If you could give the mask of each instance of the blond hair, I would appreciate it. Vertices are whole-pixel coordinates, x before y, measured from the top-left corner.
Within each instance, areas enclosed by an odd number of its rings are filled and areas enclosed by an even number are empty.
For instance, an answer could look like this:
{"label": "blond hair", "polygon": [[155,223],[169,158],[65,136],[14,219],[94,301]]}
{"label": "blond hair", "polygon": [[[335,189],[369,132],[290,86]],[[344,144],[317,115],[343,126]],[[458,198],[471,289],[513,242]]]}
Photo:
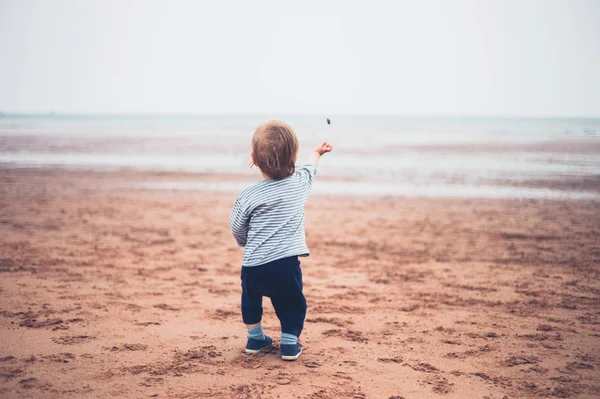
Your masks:
{"label": "blond hair", "polygon": [[295,164],[299,146],[297,137],[292,127],[281,121],[269,121],[259,126],[255,132],[252,139],[252,163],[259,168],[264,174],[273,179],[283,179],[293,174],[295,170]]}

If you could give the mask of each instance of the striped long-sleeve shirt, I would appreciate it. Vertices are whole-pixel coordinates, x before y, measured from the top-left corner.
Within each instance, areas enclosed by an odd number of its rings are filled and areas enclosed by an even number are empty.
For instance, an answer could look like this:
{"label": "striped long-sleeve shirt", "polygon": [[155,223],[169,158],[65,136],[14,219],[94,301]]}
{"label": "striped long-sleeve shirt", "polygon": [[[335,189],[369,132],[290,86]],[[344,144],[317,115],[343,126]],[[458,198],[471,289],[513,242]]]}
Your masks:
{"label": "striped long-sleeve shirt", "polygon": [[241,192],[236,201],[230,216],[230,226],[237,243],[244,248],[242,263],[244,267],[258,266],[276,260],[292,256],[309,256],[309,251],[305,241],[304,220],[304,206],[311,188],[316,171],[315,165],[307,164],[296,170],[294,174],[284,179],[279,180],[267,179],[247,188]]}

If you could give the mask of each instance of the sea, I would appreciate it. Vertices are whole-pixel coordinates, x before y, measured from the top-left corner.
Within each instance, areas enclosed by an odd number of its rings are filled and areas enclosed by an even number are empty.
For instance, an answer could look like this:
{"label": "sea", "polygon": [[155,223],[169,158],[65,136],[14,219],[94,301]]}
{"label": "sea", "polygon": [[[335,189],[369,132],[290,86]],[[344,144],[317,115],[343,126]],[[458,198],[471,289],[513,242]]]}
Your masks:
{"label": "sea", "polygon": [[335,150],[322,158],[314,191],[335,195],[421,196],[427,197],[600,199],[600,193],[596,190],[555,187],[551,182],[572,179],[600,179],[600,118],[448,117],[409,117],[390,115],[59,115],[1,115],[0,119],[0,169],[21,168],[57,168],[73,170],[120,170],[207,173],[217,173],[224,176],[223,181],[143,181],[143,187],[151,189],[237,191],[249,183],[239,176],[257,176],[257,171],[250,168],[250,140],[257,126],[270,119],[284,120],[295,128],[301,146],[299,162],[320,142],[329,141]]}

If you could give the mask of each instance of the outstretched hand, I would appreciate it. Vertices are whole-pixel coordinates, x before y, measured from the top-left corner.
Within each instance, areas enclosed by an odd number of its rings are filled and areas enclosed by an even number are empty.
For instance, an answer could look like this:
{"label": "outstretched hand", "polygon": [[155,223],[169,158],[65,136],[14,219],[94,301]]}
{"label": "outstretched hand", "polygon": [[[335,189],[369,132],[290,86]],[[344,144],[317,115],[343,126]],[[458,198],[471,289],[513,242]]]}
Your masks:
{"label": "outstretched hand", "polygon": [[324,142],[318,146],[315,150],[320,156],[324,155],[326,153],[331,152],[333,148],[332,145],[326,142]]}

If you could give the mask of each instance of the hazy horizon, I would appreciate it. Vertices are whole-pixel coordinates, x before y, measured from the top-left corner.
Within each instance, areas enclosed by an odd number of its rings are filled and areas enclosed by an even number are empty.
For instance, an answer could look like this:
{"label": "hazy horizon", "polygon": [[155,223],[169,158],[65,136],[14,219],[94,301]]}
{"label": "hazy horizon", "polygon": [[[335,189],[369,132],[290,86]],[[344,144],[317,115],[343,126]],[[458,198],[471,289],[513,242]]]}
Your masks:
{"label": "hazy horizon", "polygon": [[104,115],[108,116],[195,115],[354,115],[445,118],[600,118],[600,2],[591,0],[465,1],[375,1],[367,5],[336,0],[287,5],[274,1],[210,3],[187,1],[79,1],[0,0],[0,113],[15,115]]}

